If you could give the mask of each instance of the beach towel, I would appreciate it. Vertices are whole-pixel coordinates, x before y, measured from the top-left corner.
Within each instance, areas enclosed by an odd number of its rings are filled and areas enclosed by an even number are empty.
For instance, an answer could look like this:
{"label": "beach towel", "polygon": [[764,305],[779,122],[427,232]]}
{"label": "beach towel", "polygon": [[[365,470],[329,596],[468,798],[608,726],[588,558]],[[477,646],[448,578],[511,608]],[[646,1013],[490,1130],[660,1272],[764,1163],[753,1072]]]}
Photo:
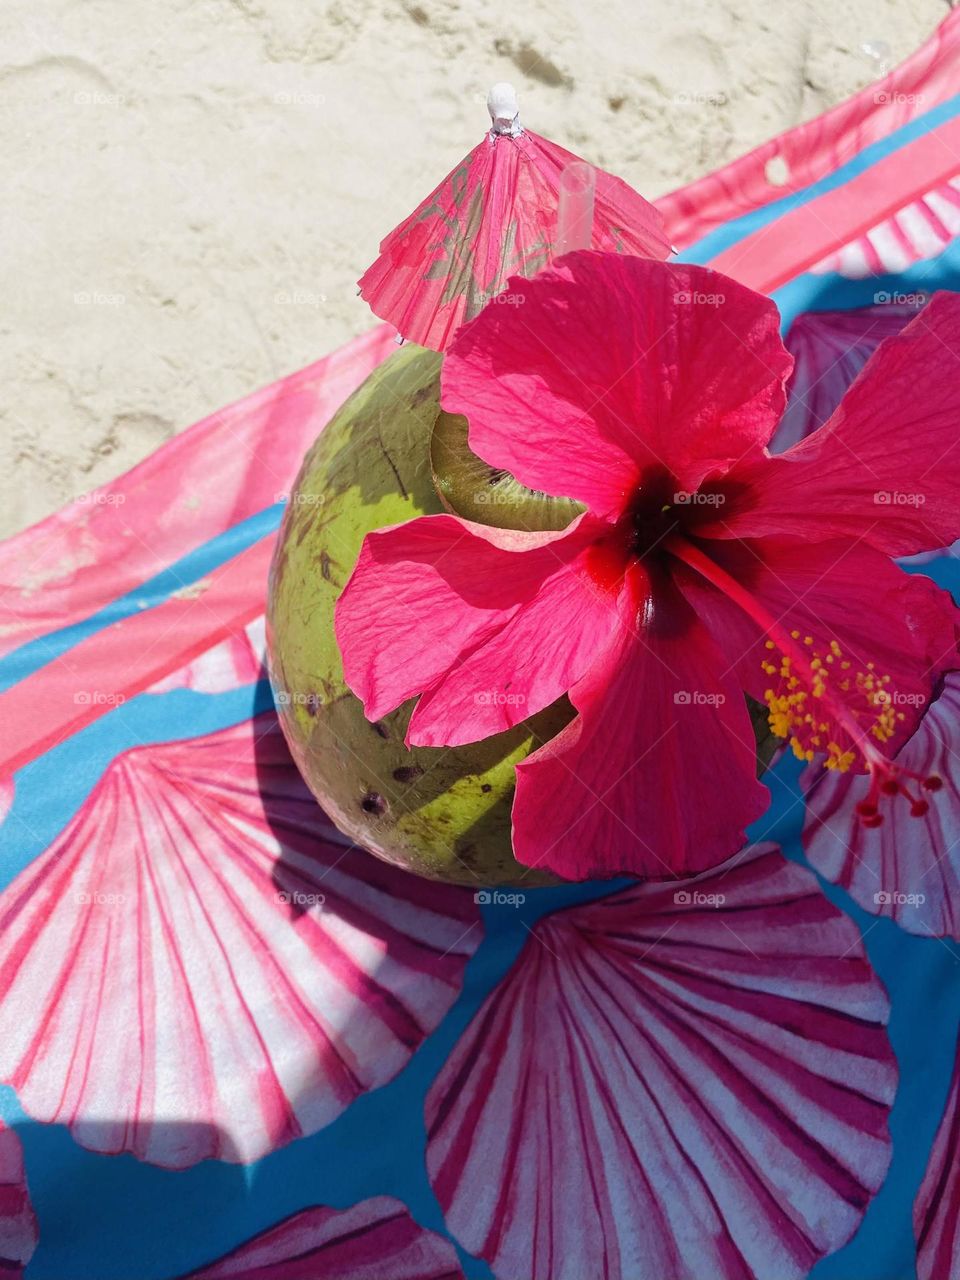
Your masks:
{"label": "beach towel", "polygon": [[[619,881],[520,891],[430,884],[374,859],[337,832],[300,781],[279,730],[264,664],[265,574],[302,455],[340,403],[395,349],[393,330],[383,326],[196,424],[126,474],[0,545],[0,1276],[44,1280],[167,1280],[187,1276],[349,1280],[767,1280],[956,1280],[960,1275],[960,895],[960,803],[945,799],[936,849],[878,836],[870,851],[856,848],[835,783],[782,759],[769,778],[774,801],[737,859],[684,885]],[[681,259],[709,265],[775,298],[796,366],[776,447],[792,444],[824,421],[877,344],[907,323],[936,289],[960,289],[960,13],[954,12],[914,57],[846,103],[658,202]],[[909,749],[935,759],[952,796],[959,787],[960,688],[951,677]],[[947,547],[910,566],[960,595],[958,561]]]}

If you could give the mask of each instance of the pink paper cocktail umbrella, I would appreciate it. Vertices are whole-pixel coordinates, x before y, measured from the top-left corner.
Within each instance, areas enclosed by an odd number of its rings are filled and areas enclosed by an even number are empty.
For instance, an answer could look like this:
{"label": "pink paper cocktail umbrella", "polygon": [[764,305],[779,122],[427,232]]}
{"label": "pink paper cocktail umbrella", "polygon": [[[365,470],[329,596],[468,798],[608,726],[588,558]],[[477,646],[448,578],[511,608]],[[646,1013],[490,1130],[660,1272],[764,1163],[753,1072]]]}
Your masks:
{"label": "pink paper cocktail umbrella", "polygon": [[491,298],[501,293],[510,275],[531,276],[566,250],[587,247],[664,259],[672,252],[658,210],[619,178],[587,164],[565,149],[521,126],[513,87],[499,83],[487,95],[492,126],[484,139],[407,218],[382,240],[380,255],[359,281],[360,292],[376,314],[396,326],[400,337],[442,351],[462,323],[473,318]]}

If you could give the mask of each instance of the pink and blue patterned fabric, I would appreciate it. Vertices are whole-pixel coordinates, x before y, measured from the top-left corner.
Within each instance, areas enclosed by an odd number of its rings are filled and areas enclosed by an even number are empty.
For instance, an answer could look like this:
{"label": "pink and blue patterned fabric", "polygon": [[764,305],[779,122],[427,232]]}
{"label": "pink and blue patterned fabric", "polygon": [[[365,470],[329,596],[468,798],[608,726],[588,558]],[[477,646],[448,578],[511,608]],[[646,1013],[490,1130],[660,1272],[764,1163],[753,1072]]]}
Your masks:
{"label": "pink and blue patterned fabric", "polygon": [[[200,423],[120,478],[0,547],[0,1280],[170,1280],[183,1276],[290,1280],[764,1280],[960,1280],[960,1085],[960,676],[950,678],[907,750],[950,782],[929,821],[866,834],[851,821],[856,783],[779,762],[770,778],[774,801],[746,852],[682,887],[621,881],[498,894],[420,882],[370,857],[335,830],[301,784],[280,735],[262,660],[266,572],[281,515],[303,452],[344,399],[394,347],[386,326]],[[897,331],[935,289],[960,289],[960,12],[904,65],[848,103],[659,202],[681,258],[710,264],[775,297],[797,362],[779,448],[820,425],[880,339]],[[910,566],[960,594],[959,562],[946,548]]]}

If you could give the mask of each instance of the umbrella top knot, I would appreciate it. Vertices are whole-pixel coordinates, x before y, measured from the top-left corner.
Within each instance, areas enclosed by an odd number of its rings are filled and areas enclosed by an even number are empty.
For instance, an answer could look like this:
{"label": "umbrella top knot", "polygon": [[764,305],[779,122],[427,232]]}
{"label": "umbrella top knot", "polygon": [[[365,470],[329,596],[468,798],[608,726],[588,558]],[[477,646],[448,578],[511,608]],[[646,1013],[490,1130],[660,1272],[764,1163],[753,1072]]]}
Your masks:
{"label": "umbrella top knot", "polygon": [[523,131],[519,121],[519,106],[515,89],[512,85],[506,82],[500,82],[492,86],[487,96],[487,105],[492,121],[491,133],[515,136]]}

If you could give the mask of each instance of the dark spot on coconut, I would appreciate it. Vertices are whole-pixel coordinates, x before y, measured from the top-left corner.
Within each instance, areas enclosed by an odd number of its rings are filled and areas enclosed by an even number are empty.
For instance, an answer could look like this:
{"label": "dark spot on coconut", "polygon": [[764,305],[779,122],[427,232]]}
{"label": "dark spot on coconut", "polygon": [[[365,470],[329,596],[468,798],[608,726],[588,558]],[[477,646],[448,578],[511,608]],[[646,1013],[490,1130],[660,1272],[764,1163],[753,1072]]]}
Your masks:
{"label": "dark spot on coconut", "polygon": [[361,807],[363,811],[369,814],[381,815],[386,812],[388,805],[387,801],[380,793],[372,791],[368,791],[361,800]]}
{"label": "dark spot on coconut", "polygon": [[393,771],[393,777],[396,781],[406,784],[411,783],[423,773],[422,767],[415,765],[411,766],[401,766]]}
{"label": "dark spot on coconut", "polygon": [[374,722],[371,727],[383,740],[389,740],[389,732],[384,725],[379,722]]}
{"label": "dark spot on coconut", "polygon": [[413,404],[418,405],[431,398],[436,398],[437,395],[436,386],[432,383],[420,387],[415,391],[411,398]]}
{"label": "dark spot on coconut", "polygon": [[396,483],[401,495],[405,501],[409,499],[409,494],[402,477],[393,459],[382,438],[382,433],[378,430],[378,441],[383,456],[390,468],[394,476]]}
{"label": "dark spot on coconut", "polygon": [[316,716],[324,702],[323,696],[315,692],[311,692],[306,696],[305,705],[308,714],[312,717]]}
{"label": "dark spot on coconut", "polygon": [[489,793],[492,789],[492,784],[485,783],[481,785],[481,791],[484,793]]}
{"label": "dark spot on coconut", "polygon": [[615,95],[608,98],[608,105],[611,111],[615,112],[619,112],[625,104],[626,98],[620,95]]}
{"label": "dark spot on coconut", "polygon": [[325,550],[320,553],[320,568],[322,577],[328,582],[332,581],[331,567],[332,563],[331,558]]}

